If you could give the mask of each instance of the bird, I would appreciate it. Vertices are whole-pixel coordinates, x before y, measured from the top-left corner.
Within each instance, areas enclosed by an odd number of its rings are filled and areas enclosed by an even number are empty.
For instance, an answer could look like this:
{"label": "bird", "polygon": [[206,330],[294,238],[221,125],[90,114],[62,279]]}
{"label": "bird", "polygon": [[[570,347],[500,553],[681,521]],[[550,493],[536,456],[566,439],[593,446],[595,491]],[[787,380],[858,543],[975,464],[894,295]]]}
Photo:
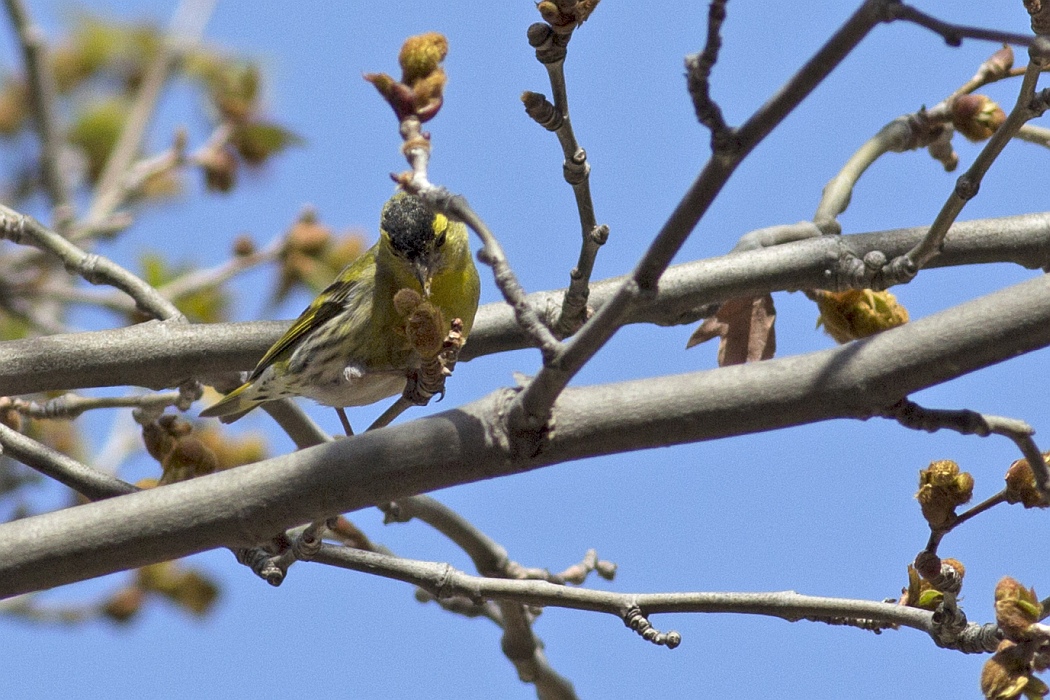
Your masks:
{"label": "bird", "polygon": [[394,299],[400,292],[431,304],[446,334],[453,319],[461,319],[464,342],[469,334],[479,302],[480,279],[473,261],[467,227],[431,209],[421,198],[400,190],[384,204],[381,214],[379,239],[372,247],[341,271],[334,281],[319,294],[265,354],[243,384],[200,413],[201,417],[218,417],[223,423],[231,423],[265,402],[297,396],[307,397],[327,406],[335,407],[346,424],[342,408],[368,405],[404,391],[408,369],[420,360],[405,330],[404,310]]}

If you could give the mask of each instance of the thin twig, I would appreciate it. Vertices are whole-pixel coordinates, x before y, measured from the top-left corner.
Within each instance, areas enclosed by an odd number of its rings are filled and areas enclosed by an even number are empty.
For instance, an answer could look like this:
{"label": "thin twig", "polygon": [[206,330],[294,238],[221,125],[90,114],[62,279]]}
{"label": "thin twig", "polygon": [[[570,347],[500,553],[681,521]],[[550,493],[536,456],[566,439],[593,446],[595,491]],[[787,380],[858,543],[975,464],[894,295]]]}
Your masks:
{"label": "thin twig", "polygon": [[542,125],[556,134],[563,151],[563,176],[573,189],[581,227],[582,243],[576,267],[570,272],[570,283],[559,315],[552,325],[560,337],[565,337],[575,332],[586,321],[590,278],[599,248],[607,241],[608,228],[597,225],[589,182],[590,167],[584,149],[578,144],[571,124],[564,71],[564,64],[567,53],[568,35],[555,33],[549,25],[537,23],[529,27],[528,40],[536,51],[536,57],[547,69],[554,101],[551,105],[542,95],[527,93],[523,96],[527,113]]}
{"label": "thin twig", "polygon": [[158,287],[158,292],[173,302],[191,294],[223,284],[242,272],[273,262],[278,259],[285,246],[285,240],[283,236],[274,240],[261,250],[244,255],[235,255],[227,261],[211,268],[193,271]]}
{"label": "thin twig", "polygon": [[22,321],[35,330],[45,334],[70,333],[74,330],[55,315],[53,305],[35,304],[31,298],[0,297],[0,308],[12,316]]}
{"label": "thin twig", "polygon": [[[236,256],[211,268],[192,271],[156,288],[161,295],[172,302],[203,290],[221,285],[241,273],[272,262],[278,258],[285,243],[282,236],[269,244],[264,249],[242,256]],[[126,296],[110,290],[101,290],[50,283],[42,288],[30,288],[31,293],[39,293],[64,302],[94,306],[125,314],[136,311],[136,304]]]}
{"label": "thin twig", "polygon": [[17,212],[0,204],[0,237],[9,239],[16,243],[27,243],[51,253],[61,260],[68,270],[80,275],[91,284],[105,284],[114,286],[129,295],[135,301],[138,308],[153,317],[165,320],[185,321],[185,317],[150,285],[126,269],[99,255],[87,253],[31,217]]}
{"label": "thin twig", "polygon": [[890,262],[891,269],[899,270],[902,279],[909,279],[938,254],[950,227],[969,200],[976,195],[982,179],[998,156],[1024,123],[1047,109],[1046,99],[1036,99],[1035,88],[1041,68],[1050,61],[1050,38],[1040,37],[1030,47],[1030,62],[1023,79],[1016,104],[1005,121],[991,137],[966,173],[960,176],[953,191],[936,217],[923,241],[903,257]]}
{"label": "thin twig", "polygon": [[11,405],[13,409],[26,416],[39,419],[59,419],[72,420],[78,417],[86,411],[107,408],[146,407],[160,409],[174,405],[179,401],[181,394],[177,392],[151,393],[120,397],[85,397],[70,393],[50,399],[42,404],[22,399],[13,399]]}
{"label": "thin twig", "polygon": [[1023,35],[977,27],[951,24],[937,19],[920,11],[915,8],[900,2],[886,2],[885,7],[889,15],[888,20],[902,20],[912,22],[930,30],[942,36],[947,44],[951,46],[959,46],[964,38],[1025,46],[1030,46],[1036,37],[1029,35]]}
{"label": "thin twig", "polygon": [[511,429],[515,434],[534,434],[546,424],[554,402],[571,379],[583,366],[615,333],[638,303],[654,294],[660,277],[742,159],[821,82],[883,18],[882,3],[868,0],[787,83],[783,88],[728,138],[720,140],[718,147],[722,149],[713,155],[662,228],[632,273],[609,302],[599,310],[515,398],[508,413]]}
{"label": "thin twig", "polygon": [[925,551],[935,555],[943,537],[960,525],[979,514],[984,512],[995,506],[1007,502],[1005,490],[990,497],[978,504],[957,515],[948,525],[942,528],[932,529]]}
{"label": "thin twig", "polygon": [[841,229],[836,218],[846,210],[857,182],[870,165],[883,155],[891,152],[900,153],[928,146],[941,136],[945,129],[944,125],[947,120],[947,110],[924,110],[899,117],[886,125],[855,152],[841,169],[824,187],[813,221],[825,233],[840,233]]}
{"label": "thin twig", "polygon": [[1042,146],[1050,148],[1050,129],[1040,126],[1030,124],[1026,124],[1019,129],[1015,135],[1017,139]]}
{"label": "thin twig", "polygon": [[979,413],[969,410],[949,410],[924,408],[905,398],[880,413],[884,417],[894,419],[907,428],[935,432],[942,429],[950,429],[965,435],[977,435],[983,437],[993,434],[1008,437],[1016,444],[1031,467],[1034,474],[1037,488],[1050,503],[1050,474],[1045,459],[1032,438],[1035,431],[1030,425],[1021,420]]}
{"label": "thin twig", "polygon": [[41,171],[45,188],[53,206],[61,212],[56,222],[58,229],[64,231],[65,223],[71,221],[73,217],[71,193],[62,166],[62,143],[55,104],[55,92],[54,78],[47,63],[45,43],[42,30],[32,22],[22,0],[4,0],[7,11],[17,33],[27,74],[31,106],[41,146]]}
{"label": "thin twig", "polygon": [[123,129],[100,175],[93,200],[87,214],[85,226],[89,229],[104,219],[122,204],[126,191],[122,185],[127,173],[138,153],[164,87],[171,71],[187,50],[199,40],[216,4],[216,0],[182,0],[172,17],[167,34],[156,56],[146,70],[142,82]]}
{"label": "thin twig", "polygon": [[100,500],[136,492],[138,488],[106,473],[83,464],[0,423],[0,445],[6,455],[12,457],[43,474],[65,485],[92,500]]}
{"label": "thin twig", "polygon": [[714,0],[709,7],[706,42],[703,51],[686,57],[687,85],[698,121],[711,131],[712,150],[722,150],[716,146],[716,142],[731,135],[731,130],[726,123],[720,107],[710,96],[710,73],[716,63],[722,43],[720,32],[722,24],[726,18],[726,0]]}
{"label": "thin twig", "polygon": [[646,615],[662,613],[730,613],[765,615],[792,621],[833,618],[877,621],[885,624],[909,627],[926,632],[932,629],[932,613],[915,608],[882,602],[806,596],[789,591],[768,593],[620,593],[562,586],[539,580],[516,580],[468,575],[447,564],[414,560],[330,545],[323,545],[313,561],[408,582],[421,588],[441,599],[460,595],[476,602],[483,600],[504,600],[532,606],[565,608],[608,613],[623,618],[633,607]]}

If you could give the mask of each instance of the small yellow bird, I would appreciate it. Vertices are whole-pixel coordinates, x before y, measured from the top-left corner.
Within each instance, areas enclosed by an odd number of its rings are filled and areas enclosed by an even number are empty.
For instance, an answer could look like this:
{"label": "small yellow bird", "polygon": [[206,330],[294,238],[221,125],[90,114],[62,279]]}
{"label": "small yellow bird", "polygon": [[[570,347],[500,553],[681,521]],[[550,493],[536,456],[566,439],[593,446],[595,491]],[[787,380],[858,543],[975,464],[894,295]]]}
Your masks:
{"label": "small yellow bird", "polygon": [[402,392],[406,383],[406,370],[418,359],[405,330],[406,320],[395,306],[394,297],[401,289],[413,290],[440,310],[446,334],[453,319],[462,319],[464,341],[470,332],[478,305],[481,282],[472,258],[466,226],[431,210],[420,198],[400,191],[382,207],[379,241],[342,271],[265,354],[246,382],[199,415],[232,422],[264,402],[300,395],[337,408],[367,405]]}

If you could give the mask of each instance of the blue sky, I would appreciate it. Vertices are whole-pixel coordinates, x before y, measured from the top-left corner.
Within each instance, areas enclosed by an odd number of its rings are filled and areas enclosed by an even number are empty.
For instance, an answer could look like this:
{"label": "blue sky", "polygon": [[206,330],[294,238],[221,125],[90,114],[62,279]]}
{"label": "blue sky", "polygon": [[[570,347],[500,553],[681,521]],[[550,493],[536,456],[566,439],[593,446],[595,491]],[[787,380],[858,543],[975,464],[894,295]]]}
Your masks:
{"label": "blue sky", "polygon": [[[549,93],[545,71],[525,41],[525,29],[538,18],[532,2],[466,3],[219,3],[207,39],[263,60],[270,112],[308,140],[227,196],[202,193],[195,183],[180,202],[147,213],[123,239],[101,251],[130,266],[150,249],[210,267],[227,257],[232,237],[247,231],[260,243],[280,234],[308,202],[336,228],[360,227],[374,237],[379,208],[393,189],[387,174],[405,167],[393,115],[360,73],[397,70],[396,54],[405,36],[434,29],[449,36],[448,85],[443,112],[428,125],[434,145],[430,179],[465,195],[498,235],[527,291],[564,287],[578,251],[578,223],[555,137],[528,120],[518,98],[523,89]],[[779,591],[879,600],[899,594],[909,564],[928,533],[913,497],[917,471],[935,459],[953,458],[975,475],[977,500],[996,492],[1017,449],[1006,439],[921,434],[877,420],[832,422],[786,431],[564,464],[508,478],[449,489],[435,495],[505,546],[525,566],[563,570],[591,547],[620,566],[615,582],[588,580],[588,585],[620,591]],[[0,668],[0,696],[21,698],[264,697],[534,698],[500,652],[496,626],[418,604],[407,585],[309,564],[296,565],[281,588],[271,589],[221,551],[194,558],[223,582],[223,598],[213,616],[197,621],[159,602],[128,628],[99,622],[66,630],[0,620],[6,662]],[[573,681],[581,697],[693,696],[810,698],[977,697],[982,657],[944,651],[914,630],[882,633],[745,616],[669,615],[653,617],[656,627],[681,631],[684,643],[674,651],[648,645],[612,617],[549,608],[534,625],[553,667]],[[596,215],[612,232],[596,263],[596,279],[627,273],[709,154],[707,132],[696,123],[684,85],[682,58],[703,47],[706,3],[671,1],[654,5],[606,1],[572,40],[566,69],[573,125],[590,158]],[[678,262],[725,253],[749,229],[811,218],[824,184],[858,146],[890,119],[942,100],[997,47],[969,40],[957,49],[915,25],[881,25],[742,166],[679,255]],[[845,18],[855,3],[731,3],[711,88],[730,123],[739,123],[769,97]],[[1048,533],[1046,515],[1014,508],[994,509],[946,538],[941,552],[967,564],[963,604],[971,620],[991,621],[993,584],[1008,573],[1046,595],[1045,566],[1032,555]],[[956,181],[923,152],[887,156],[867,172],[840,222],[850,234],[930,223]],[[912,397],[930,407],[971,409],[1026,419],[1042,434],[1050,433],[1043,351]],[[714,367],[715,345],[683,350],[692,327],[623,329],[575,381],[593,384]],[[1046,209],[1043,189],[1027,186],[1050,152],[1019,142],[1006,150],[961,219],[1008,215]],[[1004,264],[973,269],[925,271],[909,287],[893,289],[915,319],[1037,274]],[[440,410],[472,400],[539,368],[538,352],[522,351],[459,365]],[[351,516],[372,538],[407,556],[471,567],[465,555],[423,524],[383,526],[378,511]],[[779,356],[830,347],[833,341],[815,329],[816,308],[800,294],[777,294]],[[1028,19],[1020,5],[914,3],[946,20],[1025,33]],[[294,317],[309,299],[294,297],[275,312],[266,308],[267,272],[241,277],[234,287],[238,318]],[[164,148],[175,125],[203,126],[198,105],[179,89],[170,92],[149,143]],[[87,4],[111,15],[167,21],[173,3],[112,1]],[[88,599],[120,586],[120,575],[54,592],[54,600]],[[36,0],[29,7],[53,37],[68,4]],[[236,427],[268,431],[274,451],[291,449],[261,414]],[[1018,82],[988,89],[1008,109]],[[382,407],[351,410],[354,425],[367,425]],[[111,327],[113,317],[85,313],[82,327]],[[340,430],[333,412],[310,407],[324,427]],[[963,169],[978,148],[956,138]],[[482,302],[499,297],[484,268]],[[7,67],[17,61],[7,32],[1,37]]]}

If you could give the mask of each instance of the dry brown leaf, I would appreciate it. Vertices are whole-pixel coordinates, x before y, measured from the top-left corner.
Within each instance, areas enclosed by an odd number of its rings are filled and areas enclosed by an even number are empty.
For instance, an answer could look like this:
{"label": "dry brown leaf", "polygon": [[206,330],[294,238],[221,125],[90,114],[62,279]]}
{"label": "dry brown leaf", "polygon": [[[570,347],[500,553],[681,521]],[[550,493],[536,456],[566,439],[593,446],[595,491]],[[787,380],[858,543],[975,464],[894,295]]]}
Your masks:
{"label": "dry brown leaf", "polygon": [[772,296],[768,294],[761,297],[731,299],[722,304],[717,313],[703,322],[692,335],[687,343],[687,349],[716,337],[720,338],[718,364],[722,366],[769,359],[773,357],[776,349],[775,330],[775,310]]}

